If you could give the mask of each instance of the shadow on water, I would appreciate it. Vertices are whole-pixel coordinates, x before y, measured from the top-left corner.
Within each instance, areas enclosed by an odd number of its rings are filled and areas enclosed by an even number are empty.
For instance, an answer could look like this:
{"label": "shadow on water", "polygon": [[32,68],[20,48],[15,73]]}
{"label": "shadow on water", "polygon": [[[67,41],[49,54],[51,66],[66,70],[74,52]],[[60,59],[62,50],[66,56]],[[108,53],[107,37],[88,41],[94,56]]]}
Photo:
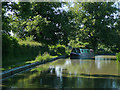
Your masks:
{"label": "shadow on water", "polygon": [[[21,74],[19,74],[5,81],[3,81],[4,88],[120,88],[120,84],[119,65],[119,61],[118,64],[115,60],[107,59],[106,59],[107,57],[98,56],[94,58],[96,59],[75,59],[62,59],[42,65],[38,66],[32,70]],[[111,58],[116,58],[112,56]],[[102,59],[100,59],[101,57]],[[105,59],[103,59],[104,57]]]}

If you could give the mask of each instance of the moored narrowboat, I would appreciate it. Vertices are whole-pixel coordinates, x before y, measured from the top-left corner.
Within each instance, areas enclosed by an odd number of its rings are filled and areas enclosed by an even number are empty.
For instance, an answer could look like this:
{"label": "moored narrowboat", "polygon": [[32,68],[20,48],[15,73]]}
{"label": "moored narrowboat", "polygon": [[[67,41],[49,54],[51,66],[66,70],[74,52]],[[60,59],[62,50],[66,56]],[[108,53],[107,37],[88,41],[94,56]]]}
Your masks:
{"label": "moored narrowboat", "polygon": [[94,50],[92,49],[87,49],[77,48],[73,48],[70,54],[70,58],[73,59],[93,59],[94,57]]}

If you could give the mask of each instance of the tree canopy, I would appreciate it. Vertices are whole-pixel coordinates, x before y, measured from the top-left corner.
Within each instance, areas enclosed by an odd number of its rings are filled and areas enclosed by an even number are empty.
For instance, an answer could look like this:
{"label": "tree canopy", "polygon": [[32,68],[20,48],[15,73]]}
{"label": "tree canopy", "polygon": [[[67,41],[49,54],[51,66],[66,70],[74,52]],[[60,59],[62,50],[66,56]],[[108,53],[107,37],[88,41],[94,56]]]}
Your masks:
{"label": "tree canopy", "polygon": [[116,13],[117,9],[117,8],[111,5],[115,4],[112,2],[95,2],[91,3],[93,2],[85,3],[86,2],[82,3],[76,3],[71,9],[78,17],[78,19],[76,19],[76,22],[78,22],[83,26],[79,28],[80,34],[82,35],[80,39],[81,40],[84,42],[89,42],[89,44],[93,47],[91,48],[97,49],[99,43],[102,44],[107,45],[105,46],[110,47],[116,44],[117,43],[119,43],[118,38],[120,38],[118,35],[115,25],[116,21],[117,23],[117,18],[115,18],[113,14]]}
{"label": "tree canopy", "polygon": [[[14,34],[17,38],[26,39],[26,37],[33,37],[33,40],[40,42],[44,44],[48,44],[55,45],[59,43],[62,44],[66,45],[70,44],[72,45],[74,41],[74,44],[79,45],[84,43],[88,43],[89,46],[95,50],[99,48],[99,46],[103,45],[109,48],[114,51],[115,48],[115,50],[119,50],[120,46],[119,47],[120,41],[119,42],[120,34],[120,24],[120,17],[115,17],[115,15],[120,11],[115,7],[113,2],[82,2],[72,3],[72,6],[71,3],[55,2],[17,2],[19,3],[12,2],[10,3],[6,2],[2,2],[2,28],[4,33],[7,34],[12,30]],[[10,14],[6,15],[7,12],[8,14],[8,10],[14,14]],[[69,10],[63,9],[65,4],[68,9]]]}

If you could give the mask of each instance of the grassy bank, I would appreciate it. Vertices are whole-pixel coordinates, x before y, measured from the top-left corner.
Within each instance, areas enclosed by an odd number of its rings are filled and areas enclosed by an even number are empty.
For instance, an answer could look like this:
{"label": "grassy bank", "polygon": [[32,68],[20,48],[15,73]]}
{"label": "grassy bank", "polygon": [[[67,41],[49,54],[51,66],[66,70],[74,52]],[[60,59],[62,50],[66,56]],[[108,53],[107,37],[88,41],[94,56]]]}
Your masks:
{"label": "grassy bank", "polygon": [[46,52],[42,55],[40,53],[35,59],[35,60],[25,62],[28,63],[32,63],[42,61],[46,61],[51,59],[52,58],[59,57],[57,56],[52,56]]}
{"label": "grassy bank", "polygon": [[2,67],[8,69],[12,68],[16,66],[18,66],[25,63],[25,62],[30,60],[34,60],[39,53],[42,48],[42,47],[37,45],[35,46],[27,44],[28,45],[23,44],[23,45],[18,44],[17,46],[10,48],[11,49],[6,52],[4,52],[2,56],[3,56],[2,61]]}
{"label": "grassy bank", "polygon": [[4,34],[2,36],[2,68],[5,68],[2,70],[10,69],[17,66],[25,64],[25,62],[30,60],[34,60],[36,57],[40,52],[41,51],[43,51],[40,49],[43,49],[40,43],[32,41],[26,41],[18,40],[17,38]]}

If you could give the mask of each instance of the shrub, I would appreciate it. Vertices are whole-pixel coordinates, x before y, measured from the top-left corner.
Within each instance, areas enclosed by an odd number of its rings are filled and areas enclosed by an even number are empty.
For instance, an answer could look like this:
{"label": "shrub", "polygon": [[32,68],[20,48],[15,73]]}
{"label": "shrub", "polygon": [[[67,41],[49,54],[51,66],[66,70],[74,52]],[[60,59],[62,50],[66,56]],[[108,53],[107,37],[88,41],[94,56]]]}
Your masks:
{"label": "shrub", "polygon": [[54,46],[56,45],[49,46],[49,51],[51,55],[58,55],[58,56],[62,55],[66,55],[67,54],[66,50],[67,50],[65,46],[66,45],[62,45],[58,44],[59,45]]}
{"label": "shrub", "polygon": [[35,61],[41,61],[42,59],[42,57],[40,53],[36,58]]}
{"label": "shrub", "polygon": [[43,55],[39,54],[35,59],[36,60],[31,61],[27,61],[27,63],[32,63],[40,61],[44,60],[43,61],[51,60],[50,59],[58,56],[52,56],[49,54],[47,53],[49,52],[44,52],[44,54]]}
{"label": "shrub", "polygon": [[120,52],[116,54],[117,61],[120,61]]}
{"label": "shrub", "polygon": [[36,58],[35,61],[47,60],[51,58],[51,57],[46,51],[43,55],[39,54]]}
{"label": "shrub", "polygon": [[45,53],[42,55],[42,60],[47,60],[51,58],[51,57],[47,52],[43,52]]}

